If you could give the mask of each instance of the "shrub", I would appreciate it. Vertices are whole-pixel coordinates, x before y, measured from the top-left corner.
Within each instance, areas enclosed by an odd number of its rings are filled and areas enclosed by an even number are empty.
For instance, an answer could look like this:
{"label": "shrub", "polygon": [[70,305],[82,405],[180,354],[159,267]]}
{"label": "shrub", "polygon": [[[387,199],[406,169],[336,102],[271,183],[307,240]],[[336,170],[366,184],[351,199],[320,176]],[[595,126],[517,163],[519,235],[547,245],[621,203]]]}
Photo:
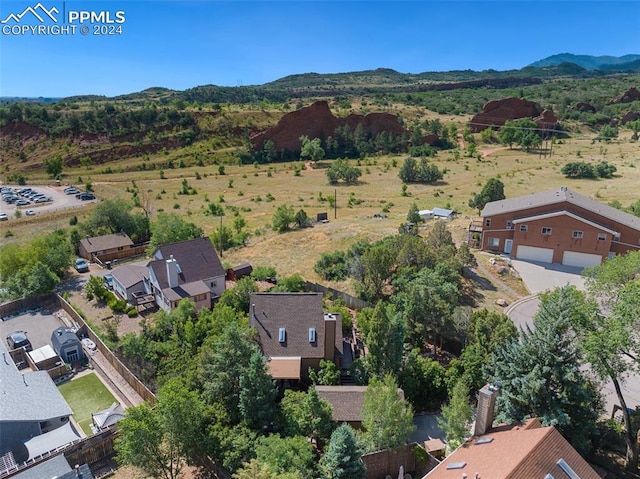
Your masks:
{"label": "shrub", "polygon": [[253,270],[250,276],[257,281],[268,281],[276,278],[277,274],[275,267],[271,266],[256,266]]}
{"label": "shrub", "polygon": [[324,279],[328,280],[339,281],[346,279],[348,272],[348,268],[346,254],[342,251],[336,251],[332,253],[322,253],[319,260],[316,263],[313,270]]}

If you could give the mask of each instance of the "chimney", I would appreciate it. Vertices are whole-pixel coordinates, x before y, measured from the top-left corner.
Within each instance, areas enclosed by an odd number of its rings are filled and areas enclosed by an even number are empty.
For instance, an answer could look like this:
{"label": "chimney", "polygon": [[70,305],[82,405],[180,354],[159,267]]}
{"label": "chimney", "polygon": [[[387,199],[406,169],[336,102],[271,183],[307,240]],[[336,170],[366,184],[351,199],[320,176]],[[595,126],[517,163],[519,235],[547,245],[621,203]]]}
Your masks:
{"label": "chimney", "polygon": [[478,402],[476,416],[473,433],[474,436],[481,435],[491,429],[494,417],[495,403],[498,393],[499,388],[495,385],[491,384],[487,384],[479,391],[478,398]]}
{"label": "chimney", "polygon": [[177,262],[172,254],[166,262],[167,273],[167,277],[169,288],[176,288],[178,285],[178,266]]}
{"label": "chimney", "polygon": [[325,313],[324,316],[324,360],[335,361],[335,342],[337,319],[338,314],[332,313]]}

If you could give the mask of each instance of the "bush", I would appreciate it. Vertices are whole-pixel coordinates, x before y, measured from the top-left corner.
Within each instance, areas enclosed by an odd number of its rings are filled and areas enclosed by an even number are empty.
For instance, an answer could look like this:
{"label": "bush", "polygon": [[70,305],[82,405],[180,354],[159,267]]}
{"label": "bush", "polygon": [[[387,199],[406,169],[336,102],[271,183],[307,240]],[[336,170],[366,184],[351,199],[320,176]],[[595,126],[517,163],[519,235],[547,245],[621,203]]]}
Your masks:
{"label": "bush", "polygon": [[258,266],[253,269],[250,277],[257,281],[270,281],[276,278],[277,274],[275,267],[271,266]]}
{"label": "bush", "polygon": [[578,179],[581,178],[588,178],[592,179],[597,177],[596,171],[593,166],[585,162],[571,162],[566,164],[562,167],[561,172],[565,177]]}
{"label": "bush", "polygon": [[419,162],[414,158],[410,157],[405,159],[404,163],[400,169],[399,174],[400,179],[405,183],[423,183],[430,184],[435,183],[443,178],[444,174],[437,166],[429,164],[425,158],[422,158]]}
{"label": "bush", "polygon": [[332,253],[322,253],[320,258],[316,263],[313,270],[325,280],[340,281],[346,279],[348,272],[348,268],[346,254],[342,251],[336,251]]}

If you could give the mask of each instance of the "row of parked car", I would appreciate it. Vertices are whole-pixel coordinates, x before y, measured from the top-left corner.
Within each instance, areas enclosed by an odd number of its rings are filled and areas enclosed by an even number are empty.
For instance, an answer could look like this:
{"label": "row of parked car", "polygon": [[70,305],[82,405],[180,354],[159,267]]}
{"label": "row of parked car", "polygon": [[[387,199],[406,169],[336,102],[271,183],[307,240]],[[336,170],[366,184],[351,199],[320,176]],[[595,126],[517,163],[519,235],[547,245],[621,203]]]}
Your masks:
{"label": "row of parked car", "polygon": [[30,188],[25,188],[15,189],[8,187],[2,187],[0,191],[1,197],[4,202],[10,204],[14,204],[17,206],[28,206],[34,203],[46,203],[52,201],[52,199],[44,194]]}
{"label": "row of parked car", "polygon": [[91,200],[95,199],[95,194],[89,191],[82,192],[77,188],[72,186],[68,186],[63,190],[65,194],[70,195],[74,194],[76,198],[84,201]]}

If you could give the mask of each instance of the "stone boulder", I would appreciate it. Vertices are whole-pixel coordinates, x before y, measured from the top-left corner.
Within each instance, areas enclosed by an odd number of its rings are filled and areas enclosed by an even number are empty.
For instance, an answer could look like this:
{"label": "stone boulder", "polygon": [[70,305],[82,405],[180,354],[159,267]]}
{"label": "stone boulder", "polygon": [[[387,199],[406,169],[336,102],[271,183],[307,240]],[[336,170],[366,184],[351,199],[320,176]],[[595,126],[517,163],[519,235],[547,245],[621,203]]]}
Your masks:
{"label": "stone boulder", "polygon": [[630,111],[621,118],[620,121],[621,124],[625,124],[640,119],[640,112],[638,112]]}
{"label": "stone boulder", "polygon": [[343,118],[334,117],[326,101],[318,101],[307,107],[285,114],[276,125],[251,137],[251,143],[255,149],[261,149],[266,141],[271,139],[277,151],[284,151],[299,152],[301,148],[300,137],[304,135],[310,138],[319,138],[324,141],[330,136],[334,135],[336,128],[346,124],[353,132],[358,125],[362,125],[367,135],[374,136],[381,132],[386,131],[397,135],[410,134],[401,125],[396,116],[386,113],[372,113],[365,115],[352,114]]}
{"label": "stone boulder", "polygon": [[640,91],[635,87],[631,87],[619,98],[613,101],[613,103],[630,103],[637,100],[640,100]]}
{"label": "stone boulder", "polygon": [[580,102],[576,104],[575,109],[575,110],[583,112],[589,112],[594,113],[597,111],[595,107],[591,104],[588,102]]}
{"label": "stone boulder", "polygon": [[535,118],[542,114],[542,108],[534,102],[518,98],[513,97],[504,99],[490,101],[484,105],[482,112],[475,115],[469,123],[469,127],[471,131],[477,133],[489,127],[499,127],[504,125],[507,120],[514,120],[522,118]]}

